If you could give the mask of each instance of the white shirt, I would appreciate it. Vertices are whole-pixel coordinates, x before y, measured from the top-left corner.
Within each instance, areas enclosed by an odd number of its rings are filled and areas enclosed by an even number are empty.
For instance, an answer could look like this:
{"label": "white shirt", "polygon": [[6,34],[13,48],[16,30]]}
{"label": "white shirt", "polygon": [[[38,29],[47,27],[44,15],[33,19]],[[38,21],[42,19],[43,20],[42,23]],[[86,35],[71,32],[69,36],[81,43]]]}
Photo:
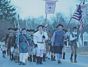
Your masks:
{"label": "white shirt", "polygon": [[72,35],[73,33],[73,35],[77,35],[77,32],[72,32],[72,34],[71,33],[70,36],[70,41],[74,41],[73,40],[77,39],[77,37],[73,37]]}
{"label": "white shirt", "polygon": [[[35,44],[38,44],[38,42],[45,42],[43,41],[48,40],[48,36],[46,32],[42,32],[42,35],[39,31],[35,33],[34,32],[33,40]],[[45,36],[45,39],[42,38],[42,36]]]}
{"label": "white shirt", "polygon": [[[38,32],[34,33],[33,38],[34,44],[37,44],[38,46],[39,48],[39,46],[44,47],[45,41],[48,40],[48,34],[47,33],[43,31],[41,34],[40,31],[36,31]],[[39,42],[43,42],[44,43],[39,43]],[[45,36],[45,38],[42,37]]]}

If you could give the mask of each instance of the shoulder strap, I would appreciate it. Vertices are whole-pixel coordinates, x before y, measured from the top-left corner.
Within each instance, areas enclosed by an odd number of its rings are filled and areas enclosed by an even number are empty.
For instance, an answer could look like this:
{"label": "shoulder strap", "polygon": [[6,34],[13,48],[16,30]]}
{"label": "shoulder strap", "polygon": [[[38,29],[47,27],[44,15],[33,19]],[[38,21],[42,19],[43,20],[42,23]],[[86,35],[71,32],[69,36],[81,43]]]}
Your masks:
{"label": "shoulder strap", "polygon": [[23,35],[23,37],[27,43],[28,47],[29,46],[29,42],[28,42],[26,37]]}
{"label": "shoulder strap", "polygon": [[72,36],[73,38],[74,36],[73,32],[70,32],[70,33]]}

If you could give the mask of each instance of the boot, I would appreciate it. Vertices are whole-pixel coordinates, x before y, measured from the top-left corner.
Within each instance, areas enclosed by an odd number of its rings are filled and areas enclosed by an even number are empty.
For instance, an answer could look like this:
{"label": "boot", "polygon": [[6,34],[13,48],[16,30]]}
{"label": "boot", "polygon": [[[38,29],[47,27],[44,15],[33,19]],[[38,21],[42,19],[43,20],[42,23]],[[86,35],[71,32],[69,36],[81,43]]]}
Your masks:
{"label": "boot", "polygon": [[32,61],[32,56],[31,54],[29,58],[28,56],[28,59],[31,63]]}
{"label": "boot", "polygon": [[13,55],[13,54],[11,54],[10,59],[12,62],[14,58]]}
{"label": "boot", "polygon": [[60,62],[62,61],[58,60],[58,64],[62,63]]}
{"label": "boot", "polygon": [[3,58],[5,58],[5,55],[3,53]]}
{"label": "boot", "polygon": [[63,59],[65,59],[65,53],[64,51],[62,58]]}
{"label": "boot", "polygon": [[36,62],[36,55],[33,55],[33,62]]}
{"label": "boot", "polygon": [[44,53],[43,57],[43,61],[47,61],[44,59],[46,59],[46,55]]}
{"label": "boot", "polygon": [[53,55],[51,55],[51,61],[53,61]]}
{"label": "boot", "polygon": [[39,57],[39,63],[42,64],[43,64],[42,61],[43,58],[41,57]]}
{"label": "boot", "polygon": [[55,58],[55,56],[53,56],[53,60],[56,61]]}
{"label": "boot", "polygon": [[36,63],[39,64],[40,64],[40,57],[36,57]]}
{"label": "boot", "polygon": [[73,62],[73,53],[71,53],[70,61]]}
{"label": "boot", "polygon": [[30,61],[30,57],[28,55],[28,61]]}
{"label": "boot", "polygon": [[74,59],[74,63],[77,63],[77,59],[76,61],[77,55],[75,53]]}
{"label": "boot", "polygon": [[51,61],[55,61],[55,56],[51,55]]}

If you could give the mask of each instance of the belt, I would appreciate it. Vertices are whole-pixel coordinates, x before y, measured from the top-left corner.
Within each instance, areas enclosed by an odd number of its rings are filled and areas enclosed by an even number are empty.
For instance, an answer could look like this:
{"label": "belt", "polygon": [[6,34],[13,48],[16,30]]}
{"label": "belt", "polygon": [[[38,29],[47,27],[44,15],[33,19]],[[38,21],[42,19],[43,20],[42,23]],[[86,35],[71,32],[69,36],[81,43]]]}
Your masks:
{"label": "belt", "polygon": [[41,43],[41,44],[45,42],[38,42],[36,43]]}

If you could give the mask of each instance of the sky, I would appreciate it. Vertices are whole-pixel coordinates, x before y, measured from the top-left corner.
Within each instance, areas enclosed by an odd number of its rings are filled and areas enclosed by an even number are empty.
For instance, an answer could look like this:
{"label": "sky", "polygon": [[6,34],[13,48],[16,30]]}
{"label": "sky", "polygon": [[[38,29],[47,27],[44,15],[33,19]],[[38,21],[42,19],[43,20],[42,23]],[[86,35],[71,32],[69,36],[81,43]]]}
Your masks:
{"label": "sky", "polygon": [[[30,17],[28,16],[32,17],[36,17],[43,16],[45,17],[45,1],[43,0],[11,0],[11,3],[14,4],[17,10],[16,9],[17,13],[21,16],[20,17],[24,19]],[[56,4],[56,6],[54,15],[59,12],[63,14],[67,17],[70,17],[73,12],[74,12],[76,8],[76,4],[78,3],[77,0],[58,0]],[[52,16],[53,16],[53,15],[52,14]]]}

